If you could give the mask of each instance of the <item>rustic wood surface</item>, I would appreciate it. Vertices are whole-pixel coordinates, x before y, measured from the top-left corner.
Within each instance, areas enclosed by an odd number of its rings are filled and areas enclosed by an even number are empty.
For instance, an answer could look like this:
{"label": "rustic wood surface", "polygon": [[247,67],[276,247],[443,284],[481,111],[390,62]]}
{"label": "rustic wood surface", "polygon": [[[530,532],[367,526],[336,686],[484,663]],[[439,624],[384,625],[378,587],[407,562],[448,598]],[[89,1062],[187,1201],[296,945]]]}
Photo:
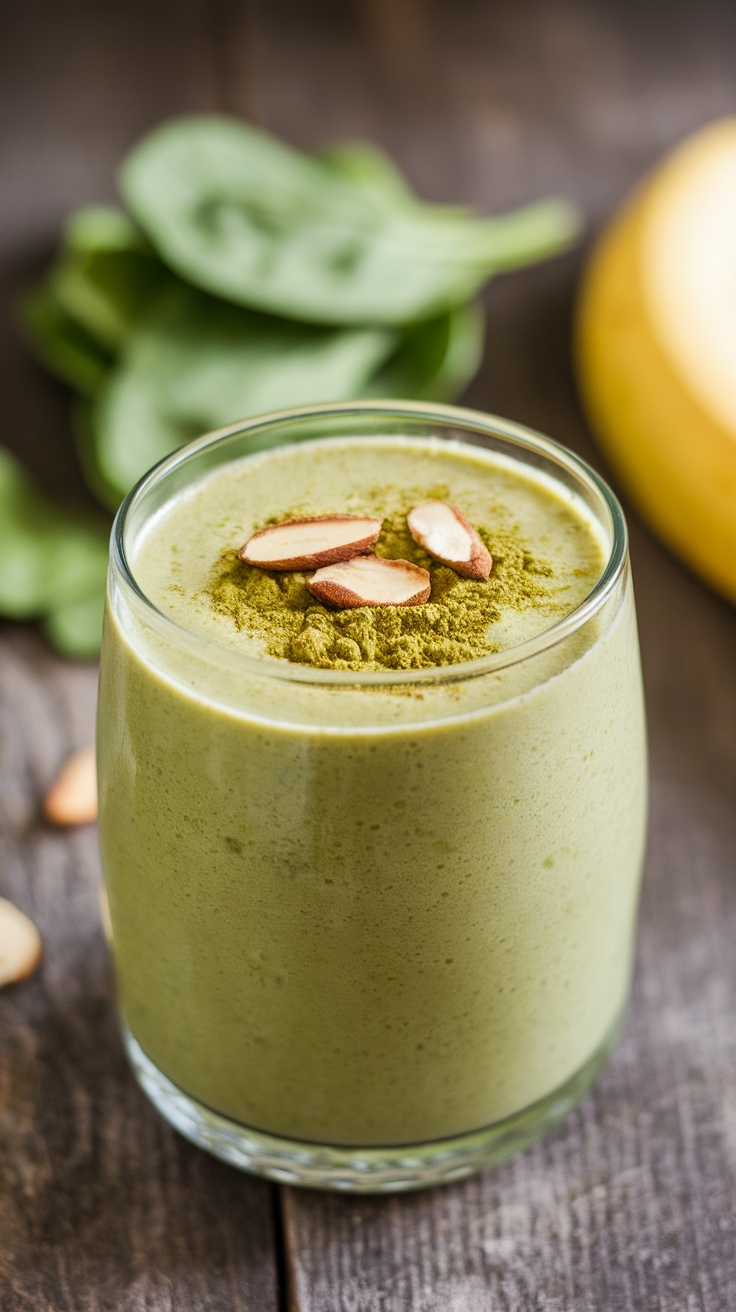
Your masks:
{"label": "rustic wood surface", "polygon": [[[732,1312],[736,1296],[736,614],[674,563],[632,515],[632,540],[652,747],[652,819],[633,1005],[622,1046],[590,1097],[555,1135],[505,1165],[463,1185],[405,1198],[351,1200],[273,1188],[234,1172],[186,1144],[160,1121],[134,1086],[120,1049],[109,965],[97,910],[98,867],[93,829],[54,833],[39,820],[39,799],[67,750],[91,738],[96,671],[57,660],[31,630],[7,627],[0,642],[0,888],[38,921],[47,950],[35,978],[0,994],[0,1310],[349,1312]],[[306,145],[338,136],[369,136],[389,146],[425,195],[499,209],[556,189],[578,199],[594,228],[644,168],[688,129],[736,107],[736,8],[726,0],[660,4],[618,0],[342,0],[137,0],[101,5],[93,0],[4,0],[0,84],[0,396],[3,436],[50,484],[82,495],[71,456],[63,393],[29,362],[15,336],[11,307],[18,288],[49,251],[64,213],[75,204],[111,197],[114,164],[131,142],[162,116],[188,109],[229,108]],[[579,254],[492,286],[487,357],[469,402],[538,425],[598,463],[577,408],[568,360],[569,320]]]}

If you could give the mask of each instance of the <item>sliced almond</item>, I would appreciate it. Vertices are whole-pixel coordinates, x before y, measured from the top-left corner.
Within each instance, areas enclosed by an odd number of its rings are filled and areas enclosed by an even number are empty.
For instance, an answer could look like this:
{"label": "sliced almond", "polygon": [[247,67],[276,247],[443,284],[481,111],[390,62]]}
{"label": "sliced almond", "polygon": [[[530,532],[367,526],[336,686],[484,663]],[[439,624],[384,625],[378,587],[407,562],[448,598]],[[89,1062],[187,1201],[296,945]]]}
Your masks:
{"label": "sliced almond", "polygon": [[448,502],[431,499],[413,508],[406,519],[413,539],[429,553],[464,576],[483,581],[489,577],[493,562],[490,554],[476,531],[457,508]]}
{"label": "sliced almond", "polygon": [[40,958],[42,945],[40,935],[34,923],[12,903],[0,897],[0,986],[19,981],[25,978],[34,970]]}
{"label": "sliced almond", "polygon": [[64,764],[55,782],[47,794],[43,804],[44,815],[53,824],[66,826],[89,823],[97,818],[98,806],[95,755],[94,748],[86,748],[72,754]]}
{"label": "sliced almond", "polygon": [[405,560],[385,559],[369,555],[354,558],[348,562],[330,565],[317,571],[308,583],[309,589],[319,600],[339,608],[348,608],[382,606],[411,606],[424,603],[429,600],[431,584],[429,572]]}
{"label": "sliced almond", "polygon": [[239,551],[239,556],[245,563],[265,569],[282,570],[311,569],[337,562],[349,560],[374,546],[380,534],[382,522],[379,518],[347,515],[335,515],[285,521],[262,530],[253,535]]}

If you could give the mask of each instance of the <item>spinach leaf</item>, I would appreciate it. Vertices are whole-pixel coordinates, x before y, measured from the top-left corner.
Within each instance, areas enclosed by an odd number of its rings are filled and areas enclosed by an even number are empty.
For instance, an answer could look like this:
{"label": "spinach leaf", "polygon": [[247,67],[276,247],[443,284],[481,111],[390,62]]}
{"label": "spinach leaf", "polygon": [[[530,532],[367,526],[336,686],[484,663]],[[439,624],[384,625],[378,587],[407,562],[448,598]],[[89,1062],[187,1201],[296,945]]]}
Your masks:
{"label": "spinach leaf", "polygon": [[123,493],[119,487],[106,480],[98,458],[94,400],[79,397],[74,400],[71,413],[75,449],[85,482],[97,500],[111,511],[115,511],[120,503]]}
{"label": "spinach leaf", "polygon": [[578,226],[572,209],[560,201],[549,201],[497,219],[478,219],[467,213],[425,205],[387,205],[385,188],[359,184],[346,170],[302,154],[244,124],[223,118],[195,117],[175,120],[155,131],[125,162],[119,180],[127,205],[165,262],[190,282],[235,303],[315,323],[397,325],[430,318],[471,298],[492,273],[551,254],[567,245]]}
{"label": "spinach leaf", "polygon": [[43,622],[44,631],[53,645],[64,654],[77,659],[93,659],[98,653],[100,647],[105,600],[105,586],[103,581],[94,591],[82,598],[50,611]]}
{"label": "spinach leaf", "polygon": [[471,303],[408,329],[396,351],[376,373],[361,395],[376,397],[447,401],[455,399],[474,377],[482,359],[484,335],[484,315],[479,303]]}
{"label": "spinach leaf", "polygon": [[101,384],[131,328],[166,281],[174,278],[155,254],[147,241],[123,211],[106,207],[91,207],[78,211],[67,225],[59,262],[44,285],[29,295],[21,305],[21,321],[27,340],[43,364],[82,395],[91,397]]}
{"label": "spinach leaf", "polygon": [[13,619],[33,619],[85,601],[104,590],[108,555],[108,532],[86,517],[61,508],[40,492],[18,462],[7,451],[0,449],[0,614]]}
{"label": "spinach leaf", "polygon": [[[162,126],[135,150],[122,169],[121,186],[129,211],[103,205],[81,209],[67,224],[57,267],[21,309],[24,331],[40,359],[79,394],[73,414],[77,452],[87,481],[102,504],[114,508],[138,477],[157,460],[193,437],[252,415],[295,405],[373,396],[452,400],[475,373],[482,353],[484,316],[472,299],[490,275],[534,261],[565,247],[575,232],[578,220],[569,206],[553,199],[498,218],[481,219],[466,208],[425,204],[415,196],[388,155],[365,143],[342,143],[307,156],[236,120],[192,116]],[[40,493],[13,458],[0,450],[0,613],[16,618],[42,618],[50,640],[68,653],[88,657],[98,649],[107,561],[106,533],[100,525],[55,506]],[[254,449],[275,439],[253,438]]]}
{"label": "spinach leaf", "polygon": [[65,249],[76,254],[85,254],[106,251],[118,251],[152,253],[152,249],[141,231],[133,222],[124,210],[116,206],[95,205],[84,207],[74,212],[67,221],[64,231],[63,242]]}
{"label": "spinach leaf", "polygon": [[130,340],[119,365],[93,405],[93,438],[87,449],[96,491],[107,489],[106,504],[119,500],[154,462],[198,435],[252,415],[299,404],[352,398],[360,394],[372,375],[394,349],[397,339],[394,332],[372,328],[338,330],[289,322],[246,311],[179,284],[166,289]]}
{"label": "spinach leaf", "polygon": [[[415,195],[391,158],[373,143],[356,141],[335,144],[315,154],[313,158],[356,185],[369,190],[373,196],[384,208],[403,209],[411,208],[417,213],[430,208]],[[473,211],[466,206],[433,203],[430,209],[434,218],[472,218]]]}
{"label": "spinach leaf", "polygon": [[122,211],[95,207],[77,212],[67,227],[60,263],[51,278],[51,291],[60,305],[101,347],[113,353],[120,350],[132,328],[171,275],[136,228]]}
{"label": "spinach leaf", "polygon": [[83,327],[78,324],[61,304],[48,283],[27,296],[20,308],[21,325],[28,344],[39,360],[54,374],[83,395],[91,397],[101,384],[111,366],[112,358]]}
{"label": "spinach leaf", "polygon": [[368,142],[336,143],[315,155],[316,160],[347,180],[374,193],[386,203],[401,206],[419,204],[391,158],[379,148]]}

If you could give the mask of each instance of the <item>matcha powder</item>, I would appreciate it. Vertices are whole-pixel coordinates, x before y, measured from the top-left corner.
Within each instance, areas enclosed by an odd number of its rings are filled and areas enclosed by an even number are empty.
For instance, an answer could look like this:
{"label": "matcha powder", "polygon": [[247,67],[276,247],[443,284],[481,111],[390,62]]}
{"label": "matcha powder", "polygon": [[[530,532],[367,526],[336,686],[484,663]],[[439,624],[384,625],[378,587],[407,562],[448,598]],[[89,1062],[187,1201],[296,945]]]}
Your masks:
{"label": "matcha powder", "polygon": [[380,556],[405,559],[430,570],[432,595],[426,604],[405,607],[395,606],[332,610],[316,601],[307,588],[308,574],[267,571],[243,564],[234,550],[221,553],[206,594],[213,609],[237,628],[261,638],[266,655],[325,669],[367,670],[407,670],[449,665],[475,659],[498,649],[488,639],[489,628],[506,611],[551,604],[551,591],[546,581],[554,573],[549,564],[534,557],[511,531],[477,529],[494,559],[489,580],[477,581],[462,578],[450,568],[433,559],[412,539],[403,513],[386,517],[375,551]]}

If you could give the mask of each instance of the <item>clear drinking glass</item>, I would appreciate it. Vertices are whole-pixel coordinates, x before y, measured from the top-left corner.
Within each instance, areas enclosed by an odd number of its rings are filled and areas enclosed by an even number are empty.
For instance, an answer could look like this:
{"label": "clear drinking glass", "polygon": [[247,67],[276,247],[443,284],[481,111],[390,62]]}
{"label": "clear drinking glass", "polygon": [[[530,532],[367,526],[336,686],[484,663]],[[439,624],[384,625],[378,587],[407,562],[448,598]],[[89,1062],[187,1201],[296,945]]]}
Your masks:
{"label": "clear drinking glass", "polygon": [[[203,438],[159,463],[127,497],[114,524],[99,701],[100,832],[125,1041],[139,1083],[165,1118],[188,1138],[234,1165],[280,1181],[350,1191],[403,1190],[459,1178],[507,1155],[557,1123],[577,1102],[612,1050],[628,993],[646,814],[645,740],[638,648],[625,523],[617,499],[593,470],[558,444],[517,424],[459,408],[396,402],[362,402],[289,411],[248,421]],[[479,445],[525,471],[537,471],[583,506],[607,547],[606,567],[584,602],[533,639],[466,664],[419,670],[358,673],[320,669],[240,654],[183,629],[145,597],[131,567],[138,536],[161,507],[221,466],[278,444],[391,433]]]}

